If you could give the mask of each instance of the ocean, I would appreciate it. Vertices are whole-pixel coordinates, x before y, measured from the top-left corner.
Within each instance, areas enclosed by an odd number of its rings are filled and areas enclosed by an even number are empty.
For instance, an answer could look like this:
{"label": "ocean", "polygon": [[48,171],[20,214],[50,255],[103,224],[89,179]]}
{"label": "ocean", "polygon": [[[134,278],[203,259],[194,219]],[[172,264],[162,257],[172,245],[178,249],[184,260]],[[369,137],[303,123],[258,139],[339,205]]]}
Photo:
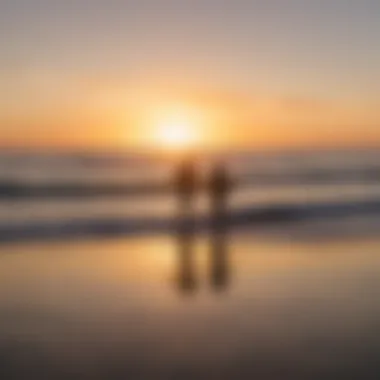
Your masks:
{"label": "ocean", "polygon": [[[120,221],[127,227],[161,221],[166,224],[176,216],[178,204],[176,196],[170,187],[176,168],[176,161],[138,155],[112,155],[36,154],[4,153],[0,158],[0,238],[5,239],[10,228],[24,230],[31,226],[60,226],[78,223],[87,225],[98,222]],[[380,152],[370,150],[366,151],[332,151],[272,154],[224,153],[223,159],[235,184],[229,198],[229,209],[232,214],[238,214],[245,210],[274,210],[284,208],[295,211],[321,208],[329,216],[328,210],[337,206],[346,208],[349,216],[362,215],[379,208],[380,180]],[[194,202],[194,213],[200,218],[208,215],[208,197],[204,191],[200,191]],[[198,160],[200,176],[207,182],[207,170],[214,157],[206,156]]]}

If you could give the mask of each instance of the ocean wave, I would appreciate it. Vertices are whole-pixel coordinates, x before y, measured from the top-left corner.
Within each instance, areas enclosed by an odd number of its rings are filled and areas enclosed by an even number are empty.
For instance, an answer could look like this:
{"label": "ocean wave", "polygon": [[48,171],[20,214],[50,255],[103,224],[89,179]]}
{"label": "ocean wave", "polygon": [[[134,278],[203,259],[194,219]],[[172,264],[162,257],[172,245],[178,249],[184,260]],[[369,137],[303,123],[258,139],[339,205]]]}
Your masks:
{"label": "ocean wave", "polygon": [[[104,237],[108,236],[137,235],[167,233],[175,233],[178,229],[178,225],[193,226],[198,233],[210,228],[212,221],[211,217],[198,215],[192,220],[186,219],[180,224],[178,217],[154,218],[85,218],[76,220],[33,222],[25,222],[14,225],[0,224],[0,243],[30,240],[61,239],[87,237],[91,236]],[[360,201],[328,202],[313,204],[294,203],[271,206],[260,206],[248,208],[231,210],[223,217],[223,222],[226,228],[235,228],[259,225],[275,225],[282,226],[319,219],[323,220],[342,219],[349,217],[370,216],[380,216],[380,199],[369,199]]]}

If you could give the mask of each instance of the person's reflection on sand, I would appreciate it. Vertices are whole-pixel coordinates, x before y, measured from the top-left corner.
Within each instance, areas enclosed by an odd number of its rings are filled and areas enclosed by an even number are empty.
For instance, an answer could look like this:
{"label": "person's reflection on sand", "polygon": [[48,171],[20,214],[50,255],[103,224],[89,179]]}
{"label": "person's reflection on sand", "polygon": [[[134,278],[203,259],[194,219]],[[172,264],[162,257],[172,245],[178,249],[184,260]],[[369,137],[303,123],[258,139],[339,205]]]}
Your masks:
{"label": "person's reflection on sand", "polygon": [[228,288],[230,280],[230,268],[228,258],[227,225],[228,221],[227,206],[227,197],[231,186],[231,182],[227,173],[226,168],[221,164],[216,165],[211,174],[210,179],[209,190],[211,198],[212,215],[211,220],[211,241],[210,264],[210,281],[214,290],[220,292],[225,290]]}
{"label": "person's reflection on sand", "polygon": [[177,288],[182,294],[189,295],[194,293],[197,289],[197,283],[196,270],[194,260],[194,233],[193,226],[189,223],[185,223],[180,223],[180,227],[178,235],[178,266],[177,264],[178,272],[176,278],[176,282]]}
{"label": "person's reflection on sand", "polygon": [[212,226],[211,244],[210,259],[209,263],[210,267],[210,282],[213,289],[218,292],[221,292],[228,289],[230,282],[230,265],[228,255],[228,241],[225,216],[221,216],[217,223]]}

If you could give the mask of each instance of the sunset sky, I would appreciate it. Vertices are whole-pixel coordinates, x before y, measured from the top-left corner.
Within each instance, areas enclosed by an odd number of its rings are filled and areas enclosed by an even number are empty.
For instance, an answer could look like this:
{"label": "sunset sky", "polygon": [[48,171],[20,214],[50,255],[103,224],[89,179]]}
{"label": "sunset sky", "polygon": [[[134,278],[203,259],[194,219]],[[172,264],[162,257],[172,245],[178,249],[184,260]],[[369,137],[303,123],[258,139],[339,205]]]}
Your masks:
{"label": "sunset sky", "polygon": [[371,145],[380,143],[380,1],[374,0],[79,0],[1,0],[0,5],[0,142],[2,146],[76,148],[133,148],[163,143],[177,125],[185,125],[190,135],[174,135],[177,139],[188,138],[201,145],[219,147],[267,147]]}

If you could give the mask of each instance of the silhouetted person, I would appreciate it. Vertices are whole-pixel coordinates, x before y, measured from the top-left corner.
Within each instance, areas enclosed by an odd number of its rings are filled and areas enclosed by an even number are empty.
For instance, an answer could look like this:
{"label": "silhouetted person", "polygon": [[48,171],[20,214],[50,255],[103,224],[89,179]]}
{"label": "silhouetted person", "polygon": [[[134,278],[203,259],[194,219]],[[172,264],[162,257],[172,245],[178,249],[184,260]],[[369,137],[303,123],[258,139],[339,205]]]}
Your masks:
{"label": "silhouetted person", "polygon": [[176,178],[176,188],[180,202],[182,210],[187,211],[191,208],[191,202],[196,190],[197,184],[197,177],[195,165],[193,161],[189,159],[184,161],[179,167]]}
{"label": "silhouetted person", "polygon": [[212,224],[213,229],[223,228],[226,221],[226,214],[227,198],[231,189],[232,184],[226,169],[225,166],[219,163],[212,170],[210,175],[209,186],[209,192],[211,200]]}
{"label": "silhouetted person", "polygon": [[194,228],[194,221],[192,217],[191,213],[193,206],[192,202],[193,202],[198,183],[197,182],[197,175],[195,165],[192,160],[188,159],[183,162],[178,169],[175,180],[175,184],[177,196],[178,196],[180,213],[179,212],[178,228],[180,229],[179,233],[187,233]]}

